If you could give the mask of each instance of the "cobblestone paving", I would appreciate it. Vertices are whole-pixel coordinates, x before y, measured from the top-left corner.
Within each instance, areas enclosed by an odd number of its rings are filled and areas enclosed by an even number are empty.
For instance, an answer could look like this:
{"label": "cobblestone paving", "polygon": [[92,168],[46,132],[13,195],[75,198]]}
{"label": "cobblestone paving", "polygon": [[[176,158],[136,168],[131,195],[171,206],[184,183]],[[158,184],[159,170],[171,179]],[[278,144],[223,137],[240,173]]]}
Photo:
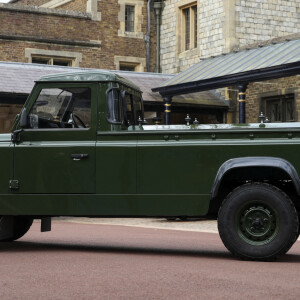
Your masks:
{"label": "cobblestone paving", "polygon": [[174,220],[167,220],[162,218],[158,219],[142,218],[88,218],[80,217],[74,218],[68,217],[63,217],[59,218],[55,218],[56,221],[63,221],[79,223],[93,224],[116,225],[130,226],[139,227],[151,228],[166,229],[178,230],[203,232],[218,233],[217,226],[217,222],[214,220],[210,220],[192,219],[182,220],[178,219]]}

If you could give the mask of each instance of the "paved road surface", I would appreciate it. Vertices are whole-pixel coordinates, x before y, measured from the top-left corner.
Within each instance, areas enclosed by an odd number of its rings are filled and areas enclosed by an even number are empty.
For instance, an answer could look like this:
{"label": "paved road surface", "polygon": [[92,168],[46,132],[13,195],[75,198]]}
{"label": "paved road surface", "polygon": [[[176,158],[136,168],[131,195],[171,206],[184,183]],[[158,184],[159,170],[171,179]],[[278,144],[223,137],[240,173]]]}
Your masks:
{"label": "paved road surface", "polygon": [[114,225],[82,224],[66,222],[54,222],[52,233],[39,233],[39,224],[35,223],[27,235],[17,242],[0,244],[0,299],[142,299],[300,299],[300,241],[296,243],[287,255],[275,263],[244,262],[233,259],[222,244],[217,234],[186,231],[133,227]]}

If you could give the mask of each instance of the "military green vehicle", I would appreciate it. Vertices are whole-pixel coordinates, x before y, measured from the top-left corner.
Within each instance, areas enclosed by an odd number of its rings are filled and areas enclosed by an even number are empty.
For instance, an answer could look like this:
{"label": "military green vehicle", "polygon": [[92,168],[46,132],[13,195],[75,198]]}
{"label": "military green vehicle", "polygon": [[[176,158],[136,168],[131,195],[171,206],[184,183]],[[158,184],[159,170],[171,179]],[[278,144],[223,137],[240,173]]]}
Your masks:
{"label": "military green vehicle", "polygon": [[300,160],[298,152],[300,148],[300,125],[296,123],[273,124],[267,123],[236,125],[208,125],[190,124],[174,125],[145,125],[141,90],[131,82],[111,72],[85,72],[45,76],[37,81],[20,114],[16,118],[12,134],[0,134],[0,149],[2,170],[0,174],[0,241],[13,241],[23,236],[29,229],[34,219],[41,219],[41,231],[51,230],[51,217],[59,216],[112,217],[203,217],[217,219],[220,236],[228,250],[239,258],[253,260],[273,260],[286,253],[297,239],[299,234],[300,188]]}

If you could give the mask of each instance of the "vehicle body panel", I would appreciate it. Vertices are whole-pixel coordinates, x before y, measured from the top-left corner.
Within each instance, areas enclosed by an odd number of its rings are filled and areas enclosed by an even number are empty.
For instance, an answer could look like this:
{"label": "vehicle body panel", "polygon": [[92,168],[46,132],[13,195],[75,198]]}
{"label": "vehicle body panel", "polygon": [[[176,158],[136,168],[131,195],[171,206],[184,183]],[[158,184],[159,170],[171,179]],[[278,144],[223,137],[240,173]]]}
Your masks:
{"label": "vehicle body panel", "polygon": [[0,195],[2,194],[6,194],[10,192],[9,185],[9,180],[12,179],[13,171],[13,147],[11,141],[11,135],[9,134],[0,134],[0,154],[1,162],[0,183]]}
{"label": "vehicle body panel", "polygon": [[[2,160],[2,171],[0,177],[0,215],[71,216],[123,216],[127,217],[188,216],[206,216],[209,211],[210,201],[217,193],[211,194],[218,172],[223,164],[233,158],[247,161],[248,157],[268,157],[284,159],[294,168],[294,173],[298,176],[300,169],[299,153],[300,141],[300,127],[296,123],[280,126],[276,124],[247,124],[242,126],[232,125],[169,125],[149,126],[145,125],[109,124],[107,120],[107,91],[113,87],[135,95],[140,95],[140,90],[128,81],[110,74],[83,73],[45,76],[38,81],[25,105],[27,111],[30,111],[42,88],[61,87],[91,87],[91,128],[69,128],[45,129],[19,128],[20,115],[16,120],[13,130],[20,130],[19,141],[14,144],[10,140],[10,135],[0,135],[0,156],[6,158]],[[85,159],[73,160],[71,154],[87,154]],[[14,180],[15,187],[10,189],[9,180]]]}
{"label": "vehicle body panel", "polygon": [[[203,216],[207,214],[211,196],[210,192],[219,169],[223,163],[234,157],[246,158],[252,156],[281,157],[291,163],[299,174],[298,151],[300,144],[299,136],[292,139],[275,138],[282,132],[273,133],[258,129],[255,134],[259,137],[255,140],[248,139],[248,131],[239,132],[240,137],[236,139],[222,138],[222,132],[219,133],[220,140],[215,139],[201,138],[211,134],[207,132],[182,133],[179,141],[165,141],[162,134],[158,132],[133,131],[116,137],[116,133],[112,136],[100,136],[96,146],[97,158],[97,177],[96,191],[93,195],[73,193],[65,195],[54,193],[50,196],[40,187],[40,193],[33,195],[15,195],[21,191],[15,191],[13,196],[1,197],[1,207],[2,214],[12,214],[11,208],[25,214],[36,213],[34,214],[108,216],[159,216],[178,215]],[[11,204],[6,207],[3,203],[7,201]],[[75,185],[75,181],[70,181],[70,186]],[[299,131],[294,131],[294,136],[298,135]],[[246,138],[241,138],[243,134]]]}

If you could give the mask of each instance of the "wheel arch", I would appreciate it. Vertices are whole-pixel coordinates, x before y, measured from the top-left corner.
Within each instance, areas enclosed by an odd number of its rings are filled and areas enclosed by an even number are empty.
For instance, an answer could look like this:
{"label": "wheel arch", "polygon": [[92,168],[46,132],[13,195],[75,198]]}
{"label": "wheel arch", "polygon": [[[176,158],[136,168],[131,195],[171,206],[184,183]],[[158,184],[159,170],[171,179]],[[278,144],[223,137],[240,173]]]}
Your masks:
{"label": "wheel arch", "polygon": [[[294,191],[297,196],[300,196],[300,178],[295,168],[291,163],[284,159],[276,157],[241,157],[239,158],[235,158],[225,161],[221,166],[218,171],[211,189],[210,213],[216,213],[222,201],[220,198],[220,194],[222,190],[222,186],[230,176],[234,175],[240,179],[256,181],[261,181],[268,180],[272,174],[273,179],[291,180]],[[260,172],[257,172],[258,168]]]}

